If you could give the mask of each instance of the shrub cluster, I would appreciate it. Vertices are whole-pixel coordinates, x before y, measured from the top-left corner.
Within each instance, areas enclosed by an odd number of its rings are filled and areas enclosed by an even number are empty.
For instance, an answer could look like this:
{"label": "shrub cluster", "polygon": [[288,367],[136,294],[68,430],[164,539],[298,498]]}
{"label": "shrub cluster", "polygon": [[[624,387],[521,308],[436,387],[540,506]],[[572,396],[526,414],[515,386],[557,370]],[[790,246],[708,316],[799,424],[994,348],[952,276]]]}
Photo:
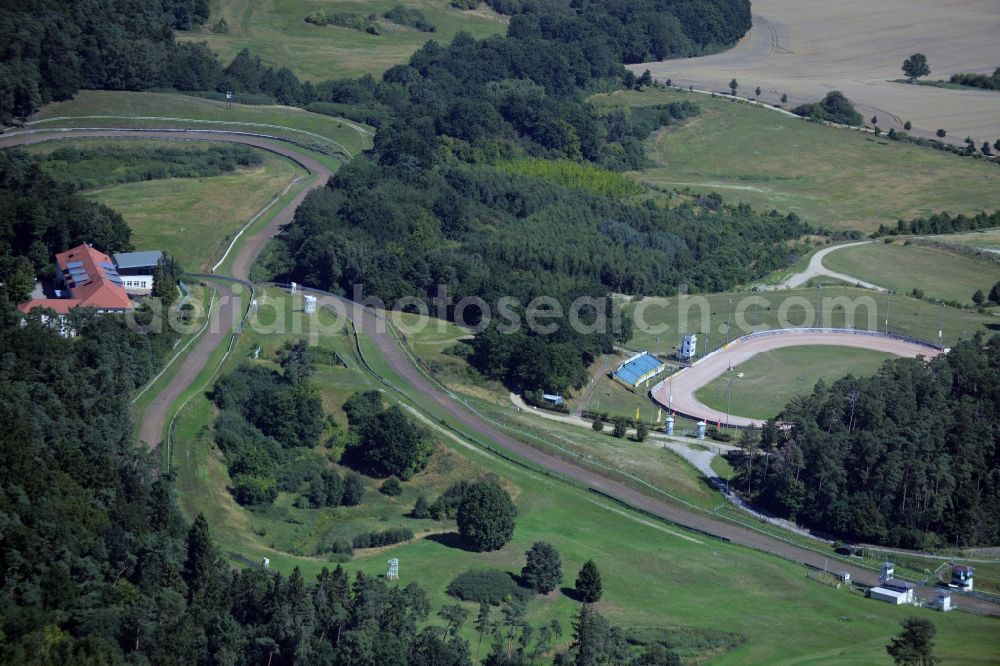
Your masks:
{"label": "shrub cluster", "polygon": [[412,530],[405,528],[394,528],[383,531],[363,533],[355,536],[352,540],[352,544],[353,548],[372,548],[392,545],[410,540],[414,537]]}
{"label": "shrub cluster", "polygon": [[516,599],[527,600],[532,596],[532,592],[519,586],[508,572],[497,569],[487,569],[483,570],[468,570],[458,575],[448,586],[446,590],[448,594],[461,600],[480,603],[486,603],[497,606],[509,599]]}

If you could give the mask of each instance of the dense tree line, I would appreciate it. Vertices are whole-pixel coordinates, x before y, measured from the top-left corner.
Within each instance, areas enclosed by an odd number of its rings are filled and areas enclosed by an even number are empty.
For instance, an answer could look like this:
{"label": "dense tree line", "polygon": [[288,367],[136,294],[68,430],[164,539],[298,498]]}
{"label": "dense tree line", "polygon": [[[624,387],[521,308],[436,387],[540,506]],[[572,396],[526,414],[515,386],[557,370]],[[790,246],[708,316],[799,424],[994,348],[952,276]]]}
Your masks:
{"label": "dense tree line", "polygon": [[0,610],[0,660],[4,663],[62,663],[110,660],[135,644],[135,629],[142,623],[151,644],[156,641],[155,613],[169,613],[171,603],[183,602],[167,564],[173,561],[179,571],[183,534],[169,477],[155,474],[155,458],[137,447],[128,413],[128,398],[157,372],[174,339],[168,335],[144,335],[130,330],[120,318],[81,312],[71,315],[78,338],[65,339],[35,315],[19,325],[6,305],[3,309],[0,330],[0,449],[0,563],[4,580]]}
{"label": "dense tree line", "polygon": [[842,538],[913,548],[931,548],[946,544],[979,545],[1000,541],[1000,450],[997,446],[1000,418],[1000,336],[987,340],[981,336],[957,344],[950,352],[929,362],[919,359],[898,359],[887,362],[876,376],[868,378],[847,377],[831,385],[817,384],[812,394],[792,401],[781,416],[792,428],[783,433],[775,427],[762,431],[758,441],[751,431],[744,433],[743,454],[738,465],[741,476],[733,485],[747,490],[760,505]]}
{"label": "dense tree line", "polygon": [[21,151],[0,150],[0,303],[17,303],[25,300],[33,287],[36,276],[54,271],[53,255],[86,241],[107,254],[131,250],[131,231],[121,216],[103,204],[92,202],[75,192],[71,185],[61,184],[48,174],[36,158]]}
{"label": "dense tree line", "polygon": [[535,37],[579,47],[583,52],[594,52],[602,58],[617,62],[632,63],[663,59],[674,56],[691,56],[736,42],[751,28],[750,3],[734,0],[486,0],[496,11],[512,16],[507,35],[518,38]]}
{"label": "dense tree line", "polygon": [[954,74],[950,77],[949,82],[953,83],[990,90],[1000,90],[1000,66],[991,75],[967,73],[962,73]]}
{"label": "dense tree line", "polygon": [[1000,209],[990,214],[982,212],[969,216],[962,214],[954,215],[944,212],[910,220],[899,220],[895,226],[880,225],[877,231],[872,234],[873,239],[884,236],[909,235],[931,235],[957,233],[987,229],[1000,226]]}
{"label": "dense tree line", "polygon": [[204,44],[177,44],[173,38],[173,30],[190,28],[206,20],[209,12],[208,0],[153,0],[138,3],[121,0],[91,0],[87,2],[60,2],[56,0],[11,0],[0,7],[0,121],[26,116],[45,103],[71,98],[80,88],[130,90],[139,90],[162,86],[184,89],[207,89],[206,82],[220,67],[215,57]]}

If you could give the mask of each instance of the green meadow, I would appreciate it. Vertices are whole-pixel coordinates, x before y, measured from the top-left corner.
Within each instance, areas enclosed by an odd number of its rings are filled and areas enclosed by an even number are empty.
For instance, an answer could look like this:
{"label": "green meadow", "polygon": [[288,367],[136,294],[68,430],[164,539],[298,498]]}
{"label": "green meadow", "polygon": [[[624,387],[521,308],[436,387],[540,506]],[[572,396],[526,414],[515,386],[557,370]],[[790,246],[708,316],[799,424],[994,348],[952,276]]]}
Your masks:
{"label": "green meadow", "polygon": [[[271,66],[286,66],[302,79],[314,82],[369,74],[378,75],[390,67],[407,61],[412,53],[429,40],[447,44],[460,31],[468,32],[477,38],[506,33],[506,18],[488,9],[485,4],[473,12],[456,9],[446,0],[376,0],[370,1],[311,0],[217,0],[213,5],[209,23],[192,31],[177,33],[177,39],[205,42],[227,63],[244,47]],[[435,28],[435,32],[423,32],[389,23],[382,19],[383,33],[376,35],[344,27],[314,25],[305,21],[307,16],[319,10],[328,14],[380,15],[398,5],[418,9]],[[228,32],[221,34],[210,29],[222,17],[228,25]]]}
{"label": "green meadow", "polygon": [[639,181],[665,189],[698,193],[718,191],[728,203],[746,202],[759,209],[792,212],[818,227],[872,231],[880,225],[938,212],[965,213],[996,209],[1000,204],[1000,170],[997,165],[853,131],[831,128],[773,111],[712,96],[669,89],[647,89],[641,92],[619,92],[594,96],[591,100],[601,111],[688,100],[702,107],[700,115],[652,134],[646,143],[650,166],[632,175]]}

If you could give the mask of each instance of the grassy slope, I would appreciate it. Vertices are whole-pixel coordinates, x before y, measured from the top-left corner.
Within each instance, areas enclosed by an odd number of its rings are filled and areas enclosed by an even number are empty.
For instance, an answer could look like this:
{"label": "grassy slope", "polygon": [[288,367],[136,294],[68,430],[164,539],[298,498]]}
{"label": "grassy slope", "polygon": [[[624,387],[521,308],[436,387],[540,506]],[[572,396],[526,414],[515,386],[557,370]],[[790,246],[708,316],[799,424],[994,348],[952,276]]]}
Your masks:
{"label": "grassy slope", "polygon": [[[302,168],[288,160],[260,150],[264,162],[258,167],[240,168],[235,173],[205,178],[174,178],[117,185],[86,193],[88,197],[106,204],[121,214],[132,229],[132,243],[139,249],[164,249],[178,259],[187,271],[198,272],[205,270],[221,256],[233,235],[254,215],[285,189],[297,177],[307,175]],[[28,146],[31,152],[46,152],[65,145],[64,141]],[[107,142],[86,140],[72,142],[89,147],[98,147]],[[130,145],[164,145],[154,141],[129,141]],[[196,150],[205,146],[191,146]]]}
{"label": "grassy slope", "polygon": [[[430,39],[446,44],[461,30],[479,38],[506,32],[506,19],[486,9],[470,12],[453,9],[447,0],[378,0],[362,2],[299,0],[220,0],[213,5],[210,26],[223,16],[230,27],[227,34],[213,34],[208,25],[190,32],[177,33],[178,39],[204,41],[227,63],[241,48],[247,47],[268,64],[288,67],[301,78],[314,81],[353,77],[368,73],[376,75],[393,65],[407,61],[410,55]],[[319,9],[327,13],[381,14],[399,4],[419,9],[437,29],[433,34],[407,29],[386,30],[377,36],[346,28],[312,25],[303,21],[306,16]]]}
{"label": "grassy slope", "polygon": [[[402,584],[417,580],[429,592],[434,609],[450,601],[442,591],[455,574],[469,567],[497,566],[515,572],[523,563],[523,552],[538,538],[552,542],[562,553],[566,584],[570,584],[582,562],[594,557],[604,573],[605,597],[596,607],[615,621],[637,627],[685,625],[744,632],[749,641],[721,659],[721,663],[774,662],[813,658],[836,664],[878,660],[887,641],[905,615],[930,611],[903,610],[865,600],[859,595],[814,584],[793,564],[686,532],[637,515],[551,479],[481,453],[443,437],[459,473],[498,472],[515,487],[519,516],[515,539],[499,552],[474,554],[431,539],[421,539],[398,547],[354,558],[347,568],[382,574],[388,556],[401,558]],[[323,559],[282,554],[269,548],[270,541],[309,546],[300,526],[289,520],[283,526],[280,510],[269,516],[251,514],[234,505],[225,492],[227,478],[219,456],[198,433],[211,417],[211,405],[199,394],[178,424],[174,462],[179,466],[179,489],[185,512],[205,511],[222,546],[253,558],[269,556],[273,567],[285,571],[298,564],[310,576],[326,563]],[[989,647],[996,621],[953,613],[933,616],[940,630],[939,652],[957,660],[991,661]],[[566,630],[578,605],[561,593],[531,601],[528,618],[534,624],[557,618]],[[333,408],[342,397],[329,394],[372,385],[367,378],[339,369],[321,374],[326,405]],[[357,510],[397,523],[410,501],[394,502],[369,492],[370,507]],[[230,362],[246,356],[249,347],[263,341],[263,356],[271,353],[283,337],[246,334]],[[320,344],[341,348],[346,339],[336,334]],[[397,380],[374,358],[377,371]],[[791,645],[783,637],[792,633],[800,637]],[[465,635],[476,643],[469,626]],[[407,520],[415,529],[428,528]]]}
{"label": "grassy slope", "polygon": [[[847,310],[834,299],[847,299],[847,305],[856,305],[854,326],[871,330],[885,330],[885,318],[889,318],[889,331],[936,343],[942,315],[945,347],[981,329],[988,333],[1000,330],[1000,326],[993,317],[970,311],[939,306],[935,303],[900,295],[890,296],[852,287],[828,286],[821,290],[822,310],[819,320],[825,326],[844,327]],[[653,349],[656,336],[662,336],[664,353],[670,353],[678,343],[682,333],[699,333],[699,347],[704,350],[706,330],[710,330],[710,344],[713,349],[723,343],[727,335],[725,323],[729,309],[728,298],[733,297],[732,315],[734,330],[732,337],[751,332],[754,321],[755,294],[743,292],[694,295],[688,298],[687,317],[682,317],[685,309],[678,306],[678,298],[649,298],[626,304],[626,311],[636,317],[636,332],[629,344],[633,348]],[[813,288],[798,289],[759,293],[758,326],[778,329],[780,321],[779,314],[784,313],[788,324],[795,326],[811,323],[804,313],[807,304],[812,310],[817,300],[817,290]],[[644,328],[637,315],[637,308],[643,312]],[[871,306],[874,315],[870,320],[865,305]],[[703,321],[702,313],[707,317],[711,313],[709,327]],[[687,325],[678,324],[686,319]]]}
{"label": "grassy slope", "polygon": [[[306,145],[328,148],[338,145],[355,154],[371,145],[371,128],[348,121],[285,106],[262,106],[233,104],[229,110],[224,102],[171,93],[103,91],[82,91],[71,100],[48,104],[30,118],[32,129],[42,129],[55,126],[102,127],[179,128],[231,130],[262,133],[290,139]],[[155,120],[135,120],[138,118],[155,118]],[[122,122],[123,117],[130,119],[126,124]]]}
{"label": "grassy slope", "polygon": [[686,92],[651,90],[598,96],[592,100],[601,108],[689,100],[701,105],[702,114],[685,122],[683,126],[661,130],[647,141],[647,152],[654,165],[634,175],[641,181],[672,189],[690,187],[693,192],[719,191],[729,203],[746,202],[758,208],[794,212],[816,226],[871,231],[880,225],[944,210],[969,213],[1000,206],[1000,170],[997,166],[932,150],[806,122],[771,111]]}
{"label": "grassy slope", "polygon": [[924,291],[928,299],[943,299],[971,303],[972,294],[979,288],[987,295],[990,289],[1000,278],[1000,263],[977,259],[935,248],[897,243],[890,244],[877,242],[832,252],[823,258],[824,265],[830,269],[848,274],[896,291],[905,293],[917,288]]}
{"label": "grassy slope", "polygon": [[971,248],[983,250],[991,250],[995,253],[1000,251],[1000,229],[989,229],[980,231],[956,234],[949,234],[934,236],[931,238],[936,242],[960,246],[966,248]]}
{"label": "grassy slope", "polygon": [[[891,354],[856,348],[834,348],[823,346],[803,346],[780,349],[760,354],[714,380],[697,392],[697,397],[710,407],[726,413],[729,394],[729,379],[733,380],[731,414],[756,418],[768,418],[777,415],[794,396],[808,394],[819,380],[830,383],[848,374],[863,376],[874,374],[885,360],[892,358]],[[743,373],[743,377],[736,377],[737,373]]]}

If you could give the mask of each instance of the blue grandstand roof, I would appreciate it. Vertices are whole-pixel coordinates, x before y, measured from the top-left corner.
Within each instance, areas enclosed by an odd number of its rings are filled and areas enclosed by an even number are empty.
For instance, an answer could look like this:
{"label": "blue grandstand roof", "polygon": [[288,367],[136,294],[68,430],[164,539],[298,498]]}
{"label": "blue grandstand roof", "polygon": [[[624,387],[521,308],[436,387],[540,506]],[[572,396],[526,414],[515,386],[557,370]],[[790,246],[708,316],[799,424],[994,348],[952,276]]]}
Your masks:
{"label": "blue grandstand roof", "polygon": [[616,370],[615,375],[618,379],[631,385],[637,384],[643,376],[651,372],[661,366],[664,362],[647,352],[643,353],[631,359]]}

